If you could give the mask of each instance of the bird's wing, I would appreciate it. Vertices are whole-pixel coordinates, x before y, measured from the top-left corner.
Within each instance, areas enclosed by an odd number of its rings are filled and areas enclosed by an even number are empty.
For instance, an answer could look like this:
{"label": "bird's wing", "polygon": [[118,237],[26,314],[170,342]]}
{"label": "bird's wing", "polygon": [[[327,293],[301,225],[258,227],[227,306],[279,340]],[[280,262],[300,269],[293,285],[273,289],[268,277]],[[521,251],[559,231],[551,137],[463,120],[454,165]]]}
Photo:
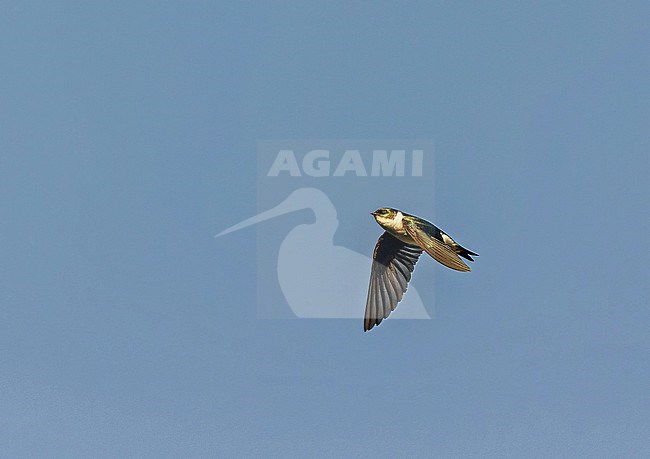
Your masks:
{"label": "bird's wing", "polygon": [[421,247],[404,243],[385,231],[378,240],[373,253],[373,258],[369,288],[365,312],[364,331],[368,331],[390,315],[402,298],[410,280],[413,269],[422,251]]}
{"label": "bird's wing", "polygon": [[406,231],[426,253],[445,266],[452,269],[460,271],[467,272],[471,270],[448,245],[437,239],[418,226],[416,222],[403,219],[403,226]]}

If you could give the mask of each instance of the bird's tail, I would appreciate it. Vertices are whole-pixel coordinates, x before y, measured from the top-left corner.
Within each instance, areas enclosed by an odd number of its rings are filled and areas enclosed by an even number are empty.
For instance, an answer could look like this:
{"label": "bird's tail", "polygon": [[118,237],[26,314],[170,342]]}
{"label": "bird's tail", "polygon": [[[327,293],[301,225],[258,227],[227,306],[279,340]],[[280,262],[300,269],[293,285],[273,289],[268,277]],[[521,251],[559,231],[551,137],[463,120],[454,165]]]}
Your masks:
{"label": "bird's tail", "polygon": [[456,249],[456,253],[470,261],[474,261],[475,260],[471,257],[474,256],[478,256],[480,255],[471,251],[470,251],[459,245],[457,245]]}

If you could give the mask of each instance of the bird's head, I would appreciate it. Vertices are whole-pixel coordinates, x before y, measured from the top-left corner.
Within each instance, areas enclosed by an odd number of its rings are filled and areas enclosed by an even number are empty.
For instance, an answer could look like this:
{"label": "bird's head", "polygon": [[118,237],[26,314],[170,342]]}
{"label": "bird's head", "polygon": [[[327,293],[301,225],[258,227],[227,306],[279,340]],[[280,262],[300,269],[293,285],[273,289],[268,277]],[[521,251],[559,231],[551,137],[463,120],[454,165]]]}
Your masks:
{"label": "bird's head", "polygon": [[392,223],[398,216],[399,211],[395,209],[391,208],[383,207],[385,208],[380,208],[371,213],[374,217],[378,224],[382,226]]}

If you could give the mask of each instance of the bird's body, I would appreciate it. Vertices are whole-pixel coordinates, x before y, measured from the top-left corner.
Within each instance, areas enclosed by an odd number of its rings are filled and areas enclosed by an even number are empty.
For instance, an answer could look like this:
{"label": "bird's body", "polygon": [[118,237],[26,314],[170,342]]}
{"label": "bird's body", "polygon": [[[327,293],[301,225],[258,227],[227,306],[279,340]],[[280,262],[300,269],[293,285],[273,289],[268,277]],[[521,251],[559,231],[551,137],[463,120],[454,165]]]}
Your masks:
{"label": "bird's body", "polygon": [[471,269],[460,259],[459,255],[470,261],[474,261],[472,257],[479,255],[462,247],[448,235],[428,221],[392,208],[381,208],[372,213],[378,224],[386,230],[380,237],[375,247],[364,322],[364,331],[368,331],[384,319],[394,310],[406,291],[414,267],[420,255],[423,251],[442,264],[454,270],[466,272]]}

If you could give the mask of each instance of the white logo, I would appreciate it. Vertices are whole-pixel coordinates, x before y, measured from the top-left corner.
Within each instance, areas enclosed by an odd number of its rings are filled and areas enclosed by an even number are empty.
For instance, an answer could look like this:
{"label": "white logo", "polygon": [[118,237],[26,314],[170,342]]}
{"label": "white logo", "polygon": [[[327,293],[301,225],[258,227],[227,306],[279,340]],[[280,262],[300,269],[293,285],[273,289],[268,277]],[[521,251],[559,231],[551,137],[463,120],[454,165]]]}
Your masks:
{"label": "white logo", "polygon": [[330,150],[315,149],[307,152],[300,163],[296,158],[294,150],[285,149],[279,151],[274,161],[266,175],[270,177],[285,176],[297,177],[303,175],[314,177],[343,177],[349,174],[359,177],[371,176],[375,177],[384,176],[404,176],[408,174],[414,177],[422,176],[423,158],[423,150],[411,150],[408,156],[410,160],[410,170],[406,170],[407,150],[373,150],[370,168],[364,163],[360,150],[345,150],[332,173],[332,162],[330,158],[331,154]]}

